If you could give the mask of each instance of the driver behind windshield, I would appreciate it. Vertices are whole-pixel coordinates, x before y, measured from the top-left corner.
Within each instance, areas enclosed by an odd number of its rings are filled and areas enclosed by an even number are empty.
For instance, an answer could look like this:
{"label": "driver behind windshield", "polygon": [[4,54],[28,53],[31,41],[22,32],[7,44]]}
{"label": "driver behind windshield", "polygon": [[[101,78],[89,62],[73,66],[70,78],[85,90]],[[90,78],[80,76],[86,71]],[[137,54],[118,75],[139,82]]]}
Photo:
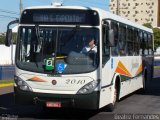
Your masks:
{"label": "driver behind windshield", "polygon": [[88,45],[83,48],[81,52],[82,53],[88,53],[92,52],[93,53],[97,53],[97,47],[95,43],[95,39],[96,38],[92,37],[87,40],[88,44]]}

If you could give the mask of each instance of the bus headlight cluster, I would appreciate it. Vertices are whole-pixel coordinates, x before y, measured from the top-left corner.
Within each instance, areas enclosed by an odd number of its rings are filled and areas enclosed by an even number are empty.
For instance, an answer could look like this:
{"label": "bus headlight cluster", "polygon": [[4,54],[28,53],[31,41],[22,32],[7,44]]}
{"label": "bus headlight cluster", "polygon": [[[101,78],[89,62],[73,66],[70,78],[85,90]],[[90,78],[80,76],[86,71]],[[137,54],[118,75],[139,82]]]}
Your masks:
{"label": "bus headlight cluster", "polygon": [[29,87],[29,85],[24,81],[20,78],[16,76],[14,78],[16,84],[21,90],[26,91],[32,91],[31,87]]}
{"label": "bus headlight cluster", "polygon": [[98,85],[99,82],[94,80],[95,81],[90,82],[81,88],[77,93],[78,94],[87,94],[93,92]]}

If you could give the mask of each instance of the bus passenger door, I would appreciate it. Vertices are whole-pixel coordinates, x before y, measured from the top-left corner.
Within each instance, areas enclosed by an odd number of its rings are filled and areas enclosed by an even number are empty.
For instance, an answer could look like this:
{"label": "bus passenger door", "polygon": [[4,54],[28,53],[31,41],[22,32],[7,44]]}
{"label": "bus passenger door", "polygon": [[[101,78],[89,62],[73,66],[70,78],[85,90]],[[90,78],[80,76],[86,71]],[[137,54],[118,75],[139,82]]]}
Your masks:
{"label": "bus passenger door", "polygon": [[110,54],[109,39],[108,41],[109,35],[109,23],[105,21],[103,26],[102,29],[102,49],[101,47],[102,51],[102,76],[101,87],[100,98],[100,102],[99,106],[100,108],[105,106],[105,105],[109,104],[110,100],[111,96],[110,98],[110,92],[111,94],[109,87],[111,83],[110,70]]}

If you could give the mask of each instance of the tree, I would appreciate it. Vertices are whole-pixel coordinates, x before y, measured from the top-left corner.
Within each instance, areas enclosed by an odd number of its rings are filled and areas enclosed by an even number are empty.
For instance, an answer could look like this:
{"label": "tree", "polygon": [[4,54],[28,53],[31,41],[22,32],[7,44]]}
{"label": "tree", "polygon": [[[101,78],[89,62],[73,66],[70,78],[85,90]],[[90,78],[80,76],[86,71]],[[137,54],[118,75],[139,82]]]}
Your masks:
{"label": "tree", "polygon": [[4,44],[5,42],[5,38],[6,36],[2,34],[0,36],[0,44]]}
{"label": "tree", "polygon": [[[6,36],[5,34],[1,34],[0,37],[0,44],[5,44],[5,40]],[[12,36],[13,44],[16,44],[17,34],[18,33],[12,33]]]}
{"label": "tree", "polygon": [[160,29],[158,28],[153,28],[154,36],[154,41],[155,51],[160,45]]}
{"label": "tree", "polygon": [[152,23],[144,23],[143,26],[153,29],[152,25],[150,24]]}
{"label": "tree", "polygon": [[156,50],[160,45],[160,29],[158,28],[153,28],[151,24],[152,23],[147,23],[143,24],[144,26],[152,29],[153,30],[154,40],[154,49]]}
{"label": "tree", "polygon": [[17,33],[12,33],[12,36],[13,44],[16,44],[17,37]]}

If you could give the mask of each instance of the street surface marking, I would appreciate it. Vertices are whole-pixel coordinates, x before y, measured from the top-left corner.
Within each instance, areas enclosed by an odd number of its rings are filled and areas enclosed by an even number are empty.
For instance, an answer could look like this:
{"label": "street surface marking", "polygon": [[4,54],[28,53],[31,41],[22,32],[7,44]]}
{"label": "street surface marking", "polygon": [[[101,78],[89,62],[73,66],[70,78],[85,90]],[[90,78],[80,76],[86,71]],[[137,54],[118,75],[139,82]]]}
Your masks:
{"label": "street surface marking", "polygon": [[4,87],[13,86],[14,83],[10,83],[6,84],[0,84],[0,88]]}

